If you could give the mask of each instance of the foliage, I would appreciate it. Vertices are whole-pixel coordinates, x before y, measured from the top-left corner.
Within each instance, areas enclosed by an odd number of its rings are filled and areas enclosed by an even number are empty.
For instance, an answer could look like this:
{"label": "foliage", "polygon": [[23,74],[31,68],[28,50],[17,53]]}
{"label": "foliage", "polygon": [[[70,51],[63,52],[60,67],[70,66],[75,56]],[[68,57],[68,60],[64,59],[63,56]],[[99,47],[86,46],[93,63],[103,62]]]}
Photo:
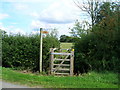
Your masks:
{"label": "foliage", "polygon": [[75,72],[78,73],[80,72],[81,73],[87,72],[92,69],[93,70],[101,71],[106,70],[117,72],[120,72],[120,62],[119,64],[120,56],[119,57],[120,49],[120,21],[119,23],[120,16],[120,12],[117,3],[113,3],[107,2],[105,3],[104,3],[100,6],[98,16],[97,18],[98,22],[92,27],[92,31],[84,36],[85,37],[82,37],[76,42],[75,47]]}
{"label": "foliage", "polygon": [[50,51],[49,53],[51,47],[52,48],[59,48],[60,46],[60,44],[57,38],[56,39],[53,35],[51,36],[52,35],[47,35],[43,40],[43,69],[44,67],[45,71],[48,71],[50,69],[48,68],[50,65],[50,61],[49,57],[50,59],[49,55],[50,57]]}
{"label": "foliage", "polygon": [[58,41],[63,42],[71,42],[69,43],[74,42],[78,39],[77,37],[73,37],[65,35],[61,35],[60,38],[60,40]]}
{"label": "foliage", "polygon": [[84,28],[89,27],[89,23],[85,21],[84,20],[81,24],[77,19],[76,21],[73,28],[71,28],[71,30],[70,34],[74,37],[80,37],[80,38],[85,36],[85,35],[89,33],[87,32],[91,30],[87,29]]}
{"label": "foliage", "polygon": [[92,27],[96,24],[98,12],[100,7],[100,4],[101,6],[103,2],[102,1],[94,0],[88,0],[83,2],[83,5],[80,5],[82,4],[78,1],[80,0],[75,0],[74,2],[77,7],[81,10],[85,12],[87,12],[87,13],[89,16],[91,20],[92,26],[91,24]]}
{"label": "foliage", "polygon": [[47,36],[51,36],[52,37],[57,38],[58,34],[58,31],[55,27],[54,29],[50,29],[52,30],[48,33],[50,34],[47,34]]}
{"label": "foliage", "polygon": [[104,40],[100,40],[104,38],[102,38],[97,36],[93,34],[94,35],[89,35],[86,37],[82,39],[81,38],[79,42],[75,44],[75,72],[78,73],[76,72],[80,71],[80,73],[84,73],[87,72],[92,69],[93,70],[102,71],[106,70],[118,72],[119,68],[118,69],[119,63],[119,58],[120,60],[118,53],[120,50],[118,47],[120,45],[116,45],[116,47],[113,42],[117,43],[117,41],[112,41],[108,43],[103,41]]}
{"label": "foliage", "polygon": [[[118,20],[119,10],[119,5],[118,7],[119,3],[115,2],[110,2],[112,3],[108,2],[103,2],[105,3],[101,4],[99,9],[97,13],[96,22],[96,24],[100,23],[102,21],[108,21],[104,19],[108,19],[109,22],[109,18],[108,17],[112,18],[113,22],[116,17]],[[116,21],[118,21],[117,19]],[[112,25],[111,27],[113,27]]]}
{"label": "foliage", "polygon": [[61,35],[60,38],[60,42],[67,42],[68,40],[67,41],[68,37],[69,36],[63,35]]}
{"label": "foliage", "polygon": [[[2,42],[2,66],[7,67],[15,68],[26,69],[34,71],[38,71],[39,69],[39,45],[40,39],[39,35],[32,35],[28,36],[18,35],[10,35],[3,37]],[[43,70],[46,71],[48,70],[49,64],[49,52],[50,48],[55,47],[59,47],[59,42],[56,37],[49,35],[47,35],[47,36],[43,38]]]}
{"label": "foliage", "polygon": [[70,28],[71,32],[70,31],[71,36],[63,35],[60,36],[60,42],[70,42],[74,43],[75,42],[80,38],[86,36],[90,31],[90,29],[86,29],[89,27],[89,23],[85,21],[84,20],[81,24],[77,19],[76,21],[73,28]]}
{"label": "foliage", "polygon": [[0,28],[0,67],[2,63],[2,30]]}

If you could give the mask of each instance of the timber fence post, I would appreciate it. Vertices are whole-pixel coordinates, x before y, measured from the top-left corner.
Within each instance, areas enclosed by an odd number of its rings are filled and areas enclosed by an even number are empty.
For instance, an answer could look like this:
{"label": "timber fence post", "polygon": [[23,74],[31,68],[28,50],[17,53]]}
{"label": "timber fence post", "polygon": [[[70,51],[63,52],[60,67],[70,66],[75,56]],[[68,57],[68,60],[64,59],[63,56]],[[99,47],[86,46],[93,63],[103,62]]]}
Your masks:
{"label": "timber fence post", "polygon": [[73,73],[74,69],[74,49],[72,49],[70,57],[70,76],[73,76],[74,72]]}
{"label": "timber fence post", "polygon": [[54,51],[52,47],[50,51],[51,53],[50,59],[51,61],[51,74],[53,74],[53,68],[54,56],[54,54],[53,56]]}

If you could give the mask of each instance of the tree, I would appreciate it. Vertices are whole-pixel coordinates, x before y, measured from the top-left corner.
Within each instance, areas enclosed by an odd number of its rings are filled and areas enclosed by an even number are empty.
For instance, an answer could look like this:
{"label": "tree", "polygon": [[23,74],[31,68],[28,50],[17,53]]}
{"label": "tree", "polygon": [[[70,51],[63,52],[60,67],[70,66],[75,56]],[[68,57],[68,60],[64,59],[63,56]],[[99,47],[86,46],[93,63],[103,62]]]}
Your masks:
{"label": "tree", "polygon": [[75,37],[71,36],[73,37],[65,35],[61,35],[60,38],[60,40],[58,41],[63,42],[68,42],[72,43],[76,41],[77,41],[78,37]]}
{"label": "tree", "polygon": [[2,37],[2,38],[7,36],[7,32],[1,29],[0,30],[0,37]]}
{"label": "tree", "polygon": [[57,37],[58,35],[58,30],[55,28],[50,30],[52,31],[48,33],[50,34],[46,34],[49,35],[52,37],[59,38]]}
{"label": "tree", "polygon": [[102,2],[100,2],[97,0],[87,0],[87,2],[83,2],[83,4],[81,8],[81,3],[77,0],[73,2],[75,3],[75,5],[80,9],[83,11],[87,12],[91,19],[92,24],[92,28],[94,26],[96,22],[97,12],[99,11],[99,7],[101,3]]}
{"label": "tree", "polygon": [[[104,2],[100,7],[100,8],[97,14],[97,19],[96,17],[97,21],[96,19],[97,24],[100,24],[102,22],[106,21],[106,22],[111,20],[111,19],[114,21],[113,19],[116,19],[115,22],[116,20],[118,24],[118,20],[117,20],[119,17],[119,13],[120,11],[118,7],[120,7],[117,5],[119,4],[115,2],[109,3],[111,2]],[[108,25],[111,23],[106,23]],[[111,25],[110,27],[112,27]],[[108,20],[108,18],[109,18],[109,19]],[[112,22],[113,21],[111,21],[111,22]]]}
{"label": "tree", "polygon": [[71,28],[71,30],[70,34],[72,34],[72,37],[79,37],[80,38],[86,35],[87,34],[88,34],[89,29],[84,29],[87,27],[85,26],[90,27],[86,25],[88,24],[88,23],[84,21],[85,22],[81,23],[77,20],[76,21],[73,28]]}
{"label": "tree", "polygon": [[82,71],[80,70],[82,67],[84,71],[85,67],[83,66],[84,67],[80,66],[83,65],[83,62],[87,64],[89,65],[87,66],[92,66],[92,70],[97,70],[99,71],[108,70],[116,72],[120,72],[120,62],[119,64],[120,57],[119,53],[120,53],[120,35],[120,20],[119,22],[120,17],[120,13],[119,4],[115,2],[105,2],[99,6],[99,10],[97,14],[96,21],[97,21],[95,25],[92,28],[93,31],[89,34],[88,34],[84,37],[79,39],[79,42],[78,40],[76,44],[75,42],[75,64],[76,64],[75,68],[76,72],[78,71]]}
{"label": "tree", "polygon": [[66,42],[67,40],[67,36],[65,35],[61,35],[60,38],[60,42]]}

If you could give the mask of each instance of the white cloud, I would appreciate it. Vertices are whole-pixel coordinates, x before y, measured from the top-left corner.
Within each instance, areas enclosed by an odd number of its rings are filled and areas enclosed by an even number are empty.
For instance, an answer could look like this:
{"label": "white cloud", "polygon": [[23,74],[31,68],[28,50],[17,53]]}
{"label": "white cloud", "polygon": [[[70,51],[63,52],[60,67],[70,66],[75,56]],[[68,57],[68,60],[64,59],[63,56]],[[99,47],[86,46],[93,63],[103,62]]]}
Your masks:
{"label": "white cloud", "polygon": [[[33,12],[31,15],[35,17],[36,17],[37,20],[33,20],[31,23],[31,27],[33,28],[37,28],[38,31],[40,27],[47,28],[57,28],[57,29],[59,32],[59,36],[65,34],[70,35],[69,32],[70,32],[69,28],[72,28],[74,24],[75,20],[79,18],[79,14],[80,10],[77,8],[73,2],[73,0],[58,0],[56,1],[49,6],[40,13],[38,12]],[[39,32],[33,29],[32,33],[37,33]]]}
{"label": "white cloud", "polygon": [[19,28],[16,28],[14,29],[8,33],[16,34],[21,33],[19,34],[25,35],[27,33],[25,31]]}
{"label": "white cloud", "polygon": [[65,34],[69,35],[70,30],[68,29],[71,28],[72,28],[74,24],[75,23],[63,24],[52,24],[48,23],[50,24],[42,22],[41,22],[37,20],[35,21],[34,19],[31,23],[31,27],[33,31],[32,30],[32,34],[36,34],[39,33],[39,29],[42,28],[45,30],[47,29],[49,33],[49,30],[56,28],[57,29],[59,33],[58,32],[58,36]]}
{"label": "white cloud", "polygon": [[16,9],[19,10],[24,10],[28,9],[28,6],[26,4],[22,3],[16,3],[14,4],[13,4]]}
{"label": "white cloud", "polygon": [[60,24],[65,23],[72,23],[78,16],[77,12],[76,12],[78,9],[74,4],[72,0],[59,0],[53,3],[47,8],[41,12],[40,16],[40,20],[47,23],[56,23]]}
{"label": "white cloud", "polygon": [[34,17],[39,18],[40,15],[36,12],[33,12],[29,14]]}
{"label": "white cloud", "polygon": [[53,0],[0,0],[3,2],[47,2],[45,1],[50,2],[55,1]]}
{"label": "white cloud", "polygon": [[0,29],[5,30],[7,29],[4,27],[2,22],[0,22]]}
{"label": "white cloud", "polygon": [[9,17],[9,15],[4,13],[0,13],[0,20],[4,19]]}
{"label": "white cloud", "polygon": [[49,25],[53,28],[57,28],[57,29],[59,32],[58,36],[66,34],[64,35],[70,35],[69,31],[70,33],[70,29],[68,28],[72,28],[74,24],[75,23],[69,23],[67,24],[51,24]]}
{"label": "white cloud", "polygon": [[35,34],[39,34],[41,32],[39,31],[33,31],[30,33]]}
{"label": "white cloud", "polygon": [[38,20],[33,20],[31,23],[31,28],[34,28],[32,29],[37,28],[44,28],[48,27],[48,24],[44,23],[45,22],[41,22]]}
{"label": "white cloud", "polygon": [[19,23],[13,22],[10,24],[15,25]]}
{"label": "white cloud", "polygon": [[34,28],[37,28],[37,30],[42,27],[43,28],[57,28],[59,32],[59,36],[63,34],[69,34],[70,30],[67,28],[71,27],[70,28],[74,25],[74,21],[78,18],[79,18],[78,13],[80,11],[75,5],[72,0],[57,0],[45,9],[39,14],[39,12],[33,12],[31,15],[37,18],[37,20],[33,20],[31,23],[31,27],[33,28],[33,32],[31,33],[39,33],[36,31],[34,31]]}
{"label": "white cloud", "polygon": [[0,29],[4,30],[5,31],[9,34],[16,34],[21,33],[19,34],[25,35],[26,33],[23,29],[17,28],[13,26],[9,26],[5,27],[1,21],[0,23]]}

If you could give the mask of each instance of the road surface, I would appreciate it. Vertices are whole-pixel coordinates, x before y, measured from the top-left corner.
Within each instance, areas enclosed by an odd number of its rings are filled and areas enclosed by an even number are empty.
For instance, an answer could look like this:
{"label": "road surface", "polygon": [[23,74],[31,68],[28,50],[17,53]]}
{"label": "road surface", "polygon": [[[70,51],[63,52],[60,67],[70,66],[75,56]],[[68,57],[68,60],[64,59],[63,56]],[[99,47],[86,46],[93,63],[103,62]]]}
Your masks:
{"label": "road surface", "polygon": [[17,85],[10,83],[2,81],[0,81],[0,88],[30,88],[30,87],[19,85]]}

